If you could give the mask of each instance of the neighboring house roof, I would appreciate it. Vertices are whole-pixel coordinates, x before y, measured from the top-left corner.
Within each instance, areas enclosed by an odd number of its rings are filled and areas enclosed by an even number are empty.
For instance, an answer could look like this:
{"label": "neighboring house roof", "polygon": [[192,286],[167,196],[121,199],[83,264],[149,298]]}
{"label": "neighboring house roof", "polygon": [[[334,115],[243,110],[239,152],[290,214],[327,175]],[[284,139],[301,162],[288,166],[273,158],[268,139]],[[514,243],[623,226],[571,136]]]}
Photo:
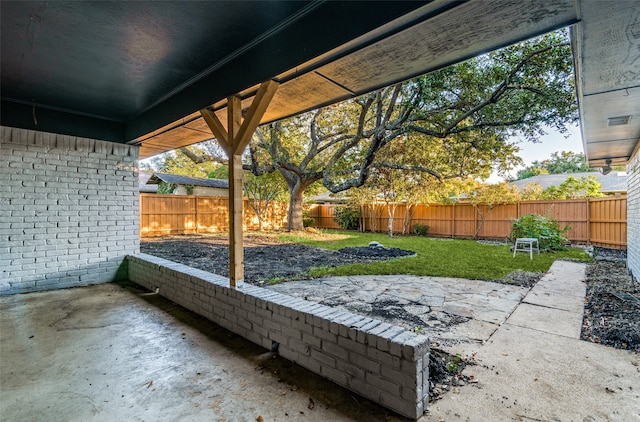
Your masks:
{"label": "neighboring house roof", "polygon": [[312,196],[309,199],[310,202],[319,203],[343,203],[347,202],[349,198],[340,193],[336,194],[329,192],[325,192],[320,194]]}
{"label": "neighboring house roof", "polygon": [[150,180],[149,179],[154,175],[150,173],[139,172],[138,176],[139,184],[139,192],[146,193],[156,193],[157,191],[158,186],[156,185],[150,185],[146,183]]}
{"label": "neighboring house roof", "polygon": [[196,178],[184,176],[160,173],[154,173],[147,182],[147,184],[159,184],[160,182],[171,183],[179,185],[187,185],[207,187],[228,189],[229,185],[228,180],[205,178]]}
{"label": "neighboring house roof", "polygon": [[606,175],[596,172],[583,172],[556,174],[548,174],[535,176],[511,182],[521,190],[528,186],[526,185],[538,183],[544,189],[553,186],[558,186],[569,177],[572,176],[578,179],[583,177],[594,176],[598,182],[602,185],[601,193],[627,193],[627,176],[626,172],[618,172],[614,171]]}

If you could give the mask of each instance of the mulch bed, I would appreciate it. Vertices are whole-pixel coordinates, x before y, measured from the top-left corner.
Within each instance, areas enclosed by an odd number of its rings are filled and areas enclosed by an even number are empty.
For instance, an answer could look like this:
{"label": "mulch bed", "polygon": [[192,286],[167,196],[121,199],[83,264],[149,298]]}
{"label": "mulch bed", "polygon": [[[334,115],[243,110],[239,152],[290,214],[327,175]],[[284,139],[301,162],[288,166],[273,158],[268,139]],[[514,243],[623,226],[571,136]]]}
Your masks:
{"label": "mulch bed", "polygon": [[[307,274],[310,269],[316,267],[333,267],[356,263],[369,263],[388,259],[401,254],[416,254],[411,251],[403,251],[399,249],[385,253],[381,252],[364,253],[356,251],[349,251],[345,253],[310,247],[305,245],[283,242],[274,235],[250,234],[244,236],[245,283],[260,284],[269,280],[296,280],[308,278]],[[141,252],[156,256],[216,274],[229,277],[229,259],[227,234],[223,235],[192,235],[146,238],[141,240]]]}
{"label": "mulch bed", "polygon": [[614,256],[613,261],[600,259],[606,254],[596,251],[596,261],[588,265],[586,275],[587,291],[581,339],[621,349],[630,350],[640,353],[640,286],[627,272],[625,262]]}

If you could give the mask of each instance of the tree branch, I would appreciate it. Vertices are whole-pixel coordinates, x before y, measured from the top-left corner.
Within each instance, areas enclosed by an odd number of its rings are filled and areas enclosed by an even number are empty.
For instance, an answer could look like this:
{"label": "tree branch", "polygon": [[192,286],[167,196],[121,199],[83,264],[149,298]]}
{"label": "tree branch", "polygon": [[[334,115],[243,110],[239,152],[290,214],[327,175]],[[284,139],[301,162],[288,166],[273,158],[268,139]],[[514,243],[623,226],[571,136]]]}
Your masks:
{"label": "tree branch", "polygon": [[181,147],[183,148],[179,148],[179,151],[189,158],[192,161],[197,164],[208,162],[216,162],[222,164],[228,164],[228,160],[226,157],[224,158],[213,155],[199,155],[186,147]]}

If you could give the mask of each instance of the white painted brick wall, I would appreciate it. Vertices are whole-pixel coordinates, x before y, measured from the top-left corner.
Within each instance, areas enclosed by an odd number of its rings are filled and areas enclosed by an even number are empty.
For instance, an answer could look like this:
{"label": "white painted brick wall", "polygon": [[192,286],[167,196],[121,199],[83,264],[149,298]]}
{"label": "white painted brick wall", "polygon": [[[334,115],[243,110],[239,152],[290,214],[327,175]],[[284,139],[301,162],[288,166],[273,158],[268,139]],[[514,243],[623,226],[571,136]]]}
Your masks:
{"label": "white painted brick wall", "polygon": [[627,264],[629,269],[635,278],[640,280],[640,146],[635,151],[627,167],[627,228]]}
{"label": "white painted brick wall", "polygon": [[19,293],[107,282],[127,274],[123,265],[126,255],[139,252],[139,205],[137,179],[137,147],[89,139],[4,127],[0,127],[0,294]]}
{"label": "white painted brick wall", "polygon": [[189,309],[267,349],[278,343],[278,351],[281,356],[387,407],[402,415],[412,418],[419,418],[427,408],[429,345],[428,338],[385,323],[246,284],[239,290],[231,289],[227,278],[144,254],[128,257],[129,279],[151,290],[158,288],[161,295]]}

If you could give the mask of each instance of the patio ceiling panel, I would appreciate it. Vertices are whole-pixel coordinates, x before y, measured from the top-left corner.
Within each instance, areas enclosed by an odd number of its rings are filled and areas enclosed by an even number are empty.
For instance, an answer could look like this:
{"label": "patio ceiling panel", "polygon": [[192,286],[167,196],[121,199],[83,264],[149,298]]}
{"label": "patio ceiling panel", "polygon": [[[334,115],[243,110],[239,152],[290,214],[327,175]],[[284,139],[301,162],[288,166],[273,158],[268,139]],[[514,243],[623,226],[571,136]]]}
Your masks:
{"label": "patio ceiling panel", "polygon": [[166,1],[109,2],[73,1],[5,1],[0,2],[2,125],[124,142],[144,136],[215,102],[267,80],[412,12],[425,4],[428,0],[357,2],[345,0],[327,1]]}
{"label": "patio ceiling panel", "polygon": [[567,25],[576,21],[575,7],[573,1],[542,2],[534,0],[501,0],[492,2],[471,2],[465,3],[389,37],[384,40],[320,68],[318,72],[359,94],[422,74],[433,71],[478,55]]}
{"label": "patio ceiling panel", "polygon": [[581,115],[583,143],[589,166],[594,167],[605,165],[607,159],[611,159],[612,165],[623,165],[627,163],[640,137],[640,2],[631,0],[618,0],[614,2],[607,2],[595,0],[582,0],[579,2],[581,22],[575,26],[572,34],[576,67],[578,97]]}
{"label": "patio ceiling panel", "polygon": [[[481,1],[460,2],[444,1],[435,1],[411,13],[412,19],[404,17],[388,24],[389,30],[398,31],[384,37],[385,27],[373,31],[324,55],[274,77],[281,84],[261,123],[266,123],[362,94],[469,58],[488,51],[576,22],[577,17],[574,0],[564,0],[548,3],[531,0],[496,0],[491,2]],[[221,100],[212,106],[222,123],[226,122],[226,100]],[[254,86],[240,93],[243,103],[251,98],[258,86]],[[200,141],[212,138],[203,132],[201,136],[193,135],[192,139]],[[173,129],[156,136],[163,138],[173,138]],[[190,126],[206,127],[201,123],[189,122]],[[141,138],[137,140],[143,145],[150,141]]]}
{"label": "patio ceiling panel", "polygon": [[567,25],[576,24],[572,31],[583,139],[589,164],[595,167],[610,157],[614,164],[625,164],[640,137],[640,71],[640,3],[636,0],[512,0],[322,1],[248,1],[140,2],[0,1],[0,62],[2,125],[142,145],[141,158],[212,137],[203,128],[198,109],[211,106],[224,123],[226,98],[239,92],[244,104],[249,103],[261,82],[272,79],[280,83],[278,93],[263,118],[262,124],[348,98]]}

